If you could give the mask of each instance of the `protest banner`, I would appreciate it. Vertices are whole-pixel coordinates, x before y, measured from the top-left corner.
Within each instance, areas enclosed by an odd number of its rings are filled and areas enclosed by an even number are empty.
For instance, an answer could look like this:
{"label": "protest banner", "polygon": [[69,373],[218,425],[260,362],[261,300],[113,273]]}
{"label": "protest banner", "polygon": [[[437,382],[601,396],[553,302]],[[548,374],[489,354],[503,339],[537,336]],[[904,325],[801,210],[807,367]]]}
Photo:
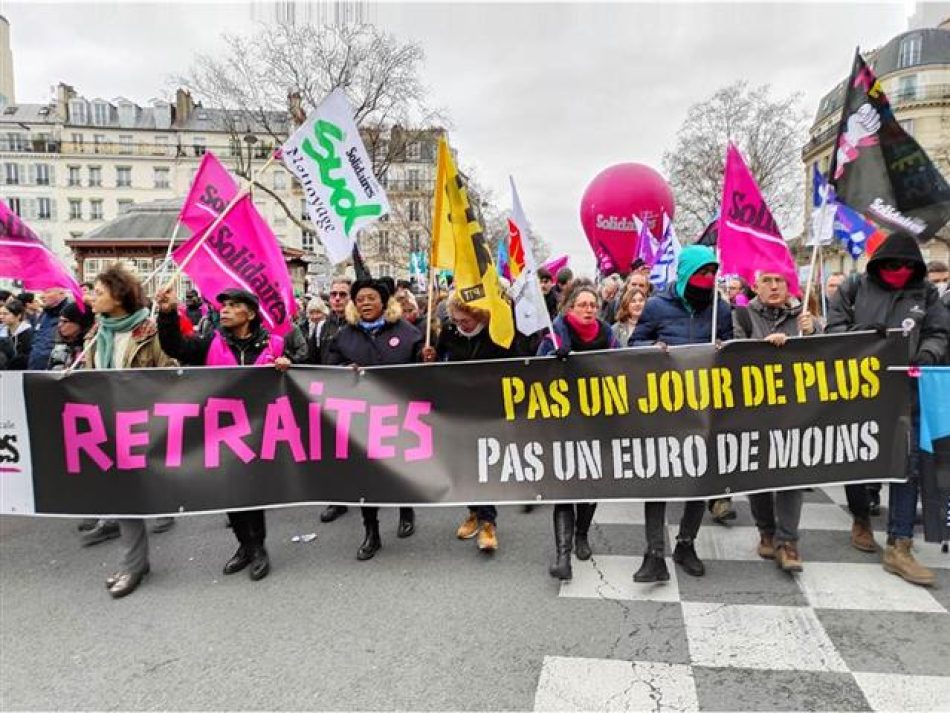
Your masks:
{"label": "protest banner", "polygon": [[710,345],[606,351],[575,356],[372,368],[363,371],[326,367],[295,368],[284,375],[270,368],[163,369],[77,372],[69,376],[38,372],[0,374],[5,413],[0,428],[0,500],[4,513],[75,515],[149,515],[202,512],[323,502],[415,505],[563,501],[702,499],[736,493],[901,478],[905,472],[910,413],[906,374],[888,371],[887,365],[906,363],[906,337],[858,333],[791,340],[781,349],[759,341],[735,341],[718,350]]}

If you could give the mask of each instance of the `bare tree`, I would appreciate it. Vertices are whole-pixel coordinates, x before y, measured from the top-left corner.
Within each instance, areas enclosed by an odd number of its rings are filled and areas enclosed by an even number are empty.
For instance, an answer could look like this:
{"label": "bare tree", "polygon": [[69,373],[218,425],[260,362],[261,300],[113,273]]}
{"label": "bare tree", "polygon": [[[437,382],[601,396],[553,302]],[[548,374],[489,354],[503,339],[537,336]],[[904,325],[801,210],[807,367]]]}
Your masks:
{"label": "bare tree", "polygon": [[[426,91],[419,74],[425,54],[417,44],[398,42],[393,36],[370,25],[313,27],[284,23],[260,24],[251,35],[224,35],[226,50],[221,56],[198,54],[188,74],[175,79],[216,112],[223,129],[229,133],[237,174],[248,179],[252,152],[265,148],[244,142],[245,135],[270,137],[274,147],[282,143],[296,126],[335,88],[342,88],[349,98],[377,176],[384,177],[391,163],[406,159],[407,148],[424,129],[415,129],[445,120],[426,103]],[[256,180],[253,185],[274,198],[293,222],[302,229],[311,229],[280,195]]]}
{"label": "bare tree", "polygon": [[806,115],[801,106],[801,92],[773,99],[770,85],[751,87],[745,82],[737,82],[717,90],[709,99],[692,106],[678,132],[674,149],[664,152],[663,166],[676,198],[676,222],[679,233],[688,240],[699,233],[719,209],[722,196],[724,164],[727,144],[731,140],[742,152],[776,220],[784,232],[797,224],[802,214],[803,178],[800,151],[806,137]]}

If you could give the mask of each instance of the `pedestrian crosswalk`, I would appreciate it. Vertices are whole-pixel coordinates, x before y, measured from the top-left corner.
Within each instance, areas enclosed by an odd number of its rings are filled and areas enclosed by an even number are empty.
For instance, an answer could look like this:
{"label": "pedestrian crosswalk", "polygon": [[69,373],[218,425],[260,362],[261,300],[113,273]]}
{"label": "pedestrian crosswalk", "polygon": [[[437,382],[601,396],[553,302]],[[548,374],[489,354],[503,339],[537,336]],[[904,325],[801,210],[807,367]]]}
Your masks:
{"label": "pedestrian crosswalk", "polygon": [[[664,584],[635,584],[631,576],[640,564],[643,541],[643,504],[613,503],[599,506],[590,537],[595,556],[588,562],[575,561],[573,581],[560,584],[559,598],[598,600],[624,609],[624,644],[617,658],[591,658],[554,655],[544,657],[534,701],[536,711],[847,710],[950,710],[950,558],[935,545],[918,540],[917,559],[938,570],[938,585],[931,589],[914,586],[882,570],[879,554],[860,553],[849,546],[851,520],[840,487],[807,493],[801,519],[801,549],[805,564],[803,573],[790,576],[756,555],[758,536],[745,498],[735,498],[736,520],[726,527],[706,520],[695,546],[707,565],[707,576],[692,579],[667,559],[671,580]],[[668,513],[669,541],[674,541],[681,506],[673,505]],[[883,546],[886,514],[874,520],[879,544]],[[670,645],[657,646],[658,632]],[[644,620],[651,630],[644,636]]]}

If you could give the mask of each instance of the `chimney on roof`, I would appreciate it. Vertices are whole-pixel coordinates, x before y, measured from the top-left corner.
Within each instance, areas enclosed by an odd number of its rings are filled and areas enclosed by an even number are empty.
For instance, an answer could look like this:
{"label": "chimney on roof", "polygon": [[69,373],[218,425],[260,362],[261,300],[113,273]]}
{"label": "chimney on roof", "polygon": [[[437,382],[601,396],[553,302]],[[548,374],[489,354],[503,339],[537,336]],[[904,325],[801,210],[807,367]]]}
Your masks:
{"label": "chimney on roof", "polygon": [[65,123],[68,119],[68,105],[69,101],[77,96],[75,89],[70,85],[60,82],[56,87],[55,94],[56,116],[58,121]]}
{"label": "chimney on roof", "polygon": [[189,91],[179,87],[176,92],[175,113],[175,120],[177,124],[183,124],[189,119],[195,108],[195,104]]}

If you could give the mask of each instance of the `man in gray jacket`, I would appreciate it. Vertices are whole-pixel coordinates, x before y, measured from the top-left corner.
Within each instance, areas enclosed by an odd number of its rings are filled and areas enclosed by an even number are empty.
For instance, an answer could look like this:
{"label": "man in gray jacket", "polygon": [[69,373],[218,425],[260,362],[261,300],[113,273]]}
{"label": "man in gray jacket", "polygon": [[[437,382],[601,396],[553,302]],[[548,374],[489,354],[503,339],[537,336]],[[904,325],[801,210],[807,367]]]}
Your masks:
{"label": "man in gray jacket", "polygon": [[[762,339],[778,347],[783,346],[789,337],[817,334],[822,328],[817,319],[804,310],[800,302],[791,296],[785,275],[773,272],[758,273],[755,286],[756,296],[746,307],[735,307],[732,314],[735,339]],[[802,563],[798,548],[799,528],[803,499],[803,490],[783,490],[749,495],[751,510],[760,534],[759,557],[774,559],[778,567],[787,572],[802,572]]]}

